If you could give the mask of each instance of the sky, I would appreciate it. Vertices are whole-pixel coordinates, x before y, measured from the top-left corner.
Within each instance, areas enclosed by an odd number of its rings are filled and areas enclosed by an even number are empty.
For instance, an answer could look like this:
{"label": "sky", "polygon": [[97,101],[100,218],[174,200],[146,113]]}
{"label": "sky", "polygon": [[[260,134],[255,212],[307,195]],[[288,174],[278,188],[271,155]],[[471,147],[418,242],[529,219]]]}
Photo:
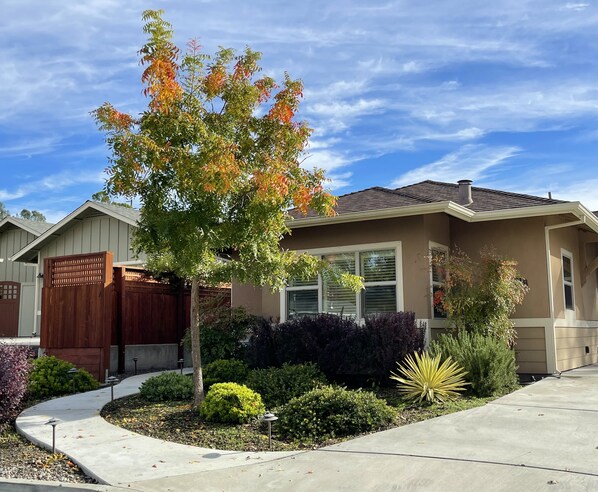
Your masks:
{"label": "sky", "polygon": [[146,107],[137,52],[144,42],[141,15],[146,8],[162,9],[175,31],[175,43],[182,48],[194,37],[208,54],[222,46],[242,50],[247,46],[262,53],[263,72],[281,81],[285,72],[304,81],[305,95],[299,114],[314,129],[304,166],[325,168],[330,179],[328,186],[338,195],[373,186],[398,187],[428,179],[450,182],[470,178],[478,186],[576,201],[598,211],[598,4],[596,0],[566,1],[541,0],[449,1],[277,1],[185,0],[169,1],[113,0],[2,0],[0,11],[0,201],[14,214],[24,208],[40,210],[52,223],[59,220],[103,188],[109,152],[89,112],[108,101],[122,111],[137,115]]}

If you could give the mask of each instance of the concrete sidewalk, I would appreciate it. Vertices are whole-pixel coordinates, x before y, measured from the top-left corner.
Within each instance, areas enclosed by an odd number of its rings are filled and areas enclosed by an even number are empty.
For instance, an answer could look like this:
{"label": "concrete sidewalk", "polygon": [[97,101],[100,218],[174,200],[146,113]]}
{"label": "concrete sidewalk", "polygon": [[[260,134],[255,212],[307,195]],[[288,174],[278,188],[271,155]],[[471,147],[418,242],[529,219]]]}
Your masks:
{"label": "concrete sidewalk", "polygon": [[[300,453],[233,453],[187,447],[145,438],[111,426],[97,416],[100,407],[105,403],[107,390],[66,398],[68,404],[54,400],[26,411],[16,423],[22,431],[47,444],[50,431],[42,422],[60,410],[69,421],[58,434],[59,449],[79,463],[86,472],[108,483],[140,491],[167,491],[222,490],[231,491],[286,490],[301,491],[356,490],[475,491],[598,490],[598,365],[563,373],[560,379],[548,378],[482,407],[370,435],[318,450]],[[122,383],[114,389],[118,396],[135,391],[141,376]],[[90,407],[96,408],[94,416],[89,415]],[[91,398],[96,398],[95,405],[88,405]]]}

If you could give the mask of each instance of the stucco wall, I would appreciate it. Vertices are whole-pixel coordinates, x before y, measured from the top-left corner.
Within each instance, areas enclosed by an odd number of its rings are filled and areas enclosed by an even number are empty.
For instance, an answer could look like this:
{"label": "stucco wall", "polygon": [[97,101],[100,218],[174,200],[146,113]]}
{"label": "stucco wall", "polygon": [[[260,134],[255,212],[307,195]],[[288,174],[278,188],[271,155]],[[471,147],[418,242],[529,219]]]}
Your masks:
{"label": "stucco wall", "polygon": [[518,261],[518,271],[528,282],[530,290],[522,305],[518,307],[513,318],[545,318],[549,316],[547,273],[545,256],[544,219],[540,217],[499,221],[492,221],[476,223],[467,223],[451,217],[451,235],[452,247],[457,247],[464,251],[473,258],[478,257],[481,249],[486,246],[493,248],[501,256]]}

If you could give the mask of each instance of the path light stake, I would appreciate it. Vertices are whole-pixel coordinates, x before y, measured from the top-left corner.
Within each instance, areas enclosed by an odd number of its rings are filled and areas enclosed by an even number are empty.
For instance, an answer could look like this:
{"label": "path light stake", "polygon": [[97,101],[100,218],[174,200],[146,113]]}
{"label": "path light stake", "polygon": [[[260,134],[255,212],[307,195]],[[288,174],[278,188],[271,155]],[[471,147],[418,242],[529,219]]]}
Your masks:
{"label": "path light stake", "polygon": [[74,394],[76,392],[75,385],[75,381],[74,376],[78,371],[78,369],[74,367],[67,371],[67,373],[71,379],[72,383],[72,390]]}
{"label": "path light stake", "polygon": [[183,372],[184,358],[183,360],[182,358],[178,360],[178,364],[180,369],[180,373],[182,376]]}
{"label": "path light stake", "polygon": [[134,366],[134,373],[136,376],[138,372],[137,371],[137,364],[138,358],[136,357],[133,358]]}
{"label": "path light stake", "polygon": [[118,382],[119,381],[118,378],[117,378],[113,376],[109,376],[106,381],[110,384],[111,394],[111,401],[115,400],[114,399],[114,392],[113,390],[114,384]]}
{"label": "path light stake", "polygon": [[56,440],[55,435],[55,429],[57,424],[60,423],[60,419],[52,418],[46,422],[45,425],[51,425],[52,427],[52,453],[55,454],[55,444]]}
{"label": "path light stake", "polygon": [[271,452],[272,450],[272,422],[278,420],[278,417],[274,414],[270,412],[267,412],[263,417],[263,421],[266,421],[268,424],[269,449]]}

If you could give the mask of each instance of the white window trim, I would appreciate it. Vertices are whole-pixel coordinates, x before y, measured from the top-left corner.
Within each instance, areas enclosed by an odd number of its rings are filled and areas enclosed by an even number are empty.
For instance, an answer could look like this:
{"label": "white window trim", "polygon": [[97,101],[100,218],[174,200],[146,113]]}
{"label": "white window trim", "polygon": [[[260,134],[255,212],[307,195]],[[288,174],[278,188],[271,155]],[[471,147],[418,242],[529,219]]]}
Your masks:
{"label": "white window trim", "polygon": [[[361,267],[359,259],[359,253],[366,251],[390,249],[395,249],[395,269],[396,281],[367,282],[368,286],[386,285],[396,285],[396,298],[397,312],[404,310],[403,278],[402,255],[402,241],[395,241],[393,242],[387,242],[360,244],[335,247],[320,248],[297,250],[296,253],[306,253],[317,256],[345,253],[355,253],[356,257],[356,274],[360,276],[360,271]],[[314,286],[290,287],[286,287],[280,291],[280,318],[281,322],[287,321],[287,290],[307,290],[316,288],[315,284]],[[323,309],[323,301],[321,293],[323,289],[321,276],[318,276],[318,311],[321,313]],[[356,292],[356,320],[362,320],[360,296],[362,291]]]}
{"label": "white window trim", "polygon": [[430,295],[430,318],[436,320],[446,320],[446,318],[434,317],[434,284],[432,267],[431,260],[433,250],[440,250],[444,252],[448,255],[449,253],[449,247],[443,244],[429,241],[429,247],[428,247],[430,258],[430,264],[429,275],[430,285],[429,289]]}
{"label": "white window trim", "polygon": [[[561,267],[562,283],[563,305],[566,320],[573,322],[576,320],[576,306],[575,285],[574,262],[573,254],[567,250],[561,248]],[[564,263],[563,258],[566,257],[569,259],[571,268],[571,282],[565,281],[564,270]],[[567,308],[566,303],[565,286],[570,284],[571,288],[572,299],[573,309]]]}

